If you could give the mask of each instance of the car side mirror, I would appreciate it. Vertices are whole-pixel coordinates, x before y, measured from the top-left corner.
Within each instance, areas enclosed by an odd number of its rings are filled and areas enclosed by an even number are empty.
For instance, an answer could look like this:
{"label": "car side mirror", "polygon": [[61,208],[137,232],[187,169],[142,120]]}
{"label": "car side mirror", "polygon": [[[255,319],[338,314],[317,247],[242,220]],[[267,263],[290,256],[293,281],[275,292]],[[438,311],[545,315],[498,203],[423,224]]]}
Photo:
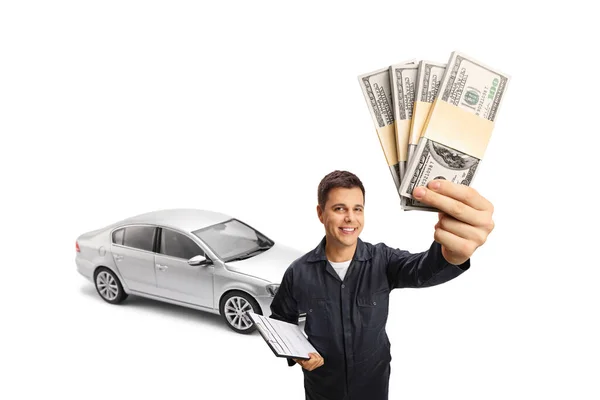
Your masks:
{"label": "car side mirror", "polygon": [[197,255],[188,260],[188,264],[194,266],[204,265],[209,263],[210,262],[206,257],[201,255]]}

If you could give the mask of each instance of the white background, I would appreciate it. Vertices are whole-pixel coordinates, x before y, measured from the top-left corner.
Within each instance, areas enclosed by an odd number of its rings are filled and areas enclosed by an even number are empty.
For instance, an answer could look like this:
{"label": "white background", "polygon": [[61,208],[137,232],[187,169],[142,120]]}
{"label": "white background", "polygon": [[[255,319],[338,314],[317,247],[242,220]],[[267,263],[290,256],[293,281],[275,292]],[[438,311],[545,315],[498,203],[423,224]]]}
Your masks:
{"label": "white background", "polygon": [[224,212],[242,219],[281,242],[309,252],[325,233],[316,216],[316,188],[323,175],[337,168],[355,172],[366,186],[366,223],[362,239],[414,251],[426,250],[432,241],[436,214],[402,211],[356,76],[411,57],[446,62],[452,50],[461,50],[513,77],[474,187],[494,203],[496,228],[472,258],[472,268],[458,279],[437,287],[392,292],[387,331],[392,344],[391,399],[598,399],[599,356],[598,225],[597,133],[597,23],[591,11],[572,1],[559,6],[476,2],[298,2],[119,1],[2,2],[0,9],[0,91],[2,263],[1,398],[178,399],[304,399],[302,371],[273,356],[258,334],[243,336],[229,330],[218,316],[133,297],[120,306],[105,304],[75,268],[75,238],[80,234],[134,214],[163,208],[194,207]]}

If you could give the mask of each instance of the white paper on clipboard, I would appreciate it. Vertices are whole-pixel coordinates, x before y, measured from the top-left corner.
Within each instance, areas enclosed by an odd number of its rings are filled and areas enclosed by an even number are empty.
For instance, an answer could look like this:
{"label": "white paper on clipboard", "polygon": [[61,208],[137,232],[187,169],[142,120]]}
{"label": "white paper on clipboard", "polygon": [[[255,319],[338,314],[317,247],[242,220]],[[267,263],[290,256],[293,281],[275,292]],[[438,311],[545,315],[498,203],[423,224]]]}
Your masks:
{"label": "white paper on clipboard", "polygon": [[276,356],[303,359],[310,359],[309,353],[312,352],[318,353],[309,341],[298,325],[270,318],[248,311],[247,314],[252,320],[263,337]]}

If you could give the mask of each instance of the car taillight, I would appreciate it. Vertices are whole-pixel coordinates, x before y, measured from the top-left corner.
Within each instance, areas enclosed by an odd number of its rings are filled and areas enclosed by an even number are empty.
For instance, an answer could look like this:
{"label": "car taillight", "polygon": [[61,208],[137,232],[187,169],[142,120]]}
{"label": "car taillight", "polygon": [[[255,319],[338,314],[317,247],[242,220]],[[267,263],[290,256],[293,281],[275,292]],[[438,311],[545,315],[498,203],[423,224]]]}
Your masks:
{"label": "car taillight", "polygon": [[76,240],[76,252],[80,252],[80,250],[78,242]]}

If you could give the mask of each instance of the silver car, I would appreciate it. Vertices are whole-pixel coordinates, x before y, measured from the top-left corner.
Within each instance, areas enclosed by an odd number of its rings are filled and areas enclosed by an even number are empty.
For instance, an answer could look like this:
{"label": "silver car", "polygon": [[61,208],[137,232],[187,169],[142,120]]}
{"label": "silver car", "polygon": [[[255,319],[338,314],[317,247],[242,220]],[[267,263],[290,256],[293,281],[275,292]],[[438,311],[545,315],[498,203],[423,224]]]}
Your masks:
{"label": "silver car", "polygon": [[120,221],[103,228],[80,235],[76,241],[76,263],[78,272],[94,283],[99,296],[108,303],[115,304],[122,302],[129,294],[136,295],[222,315],[228,326],[238,333],[249,333],[255,330],[254,324],[244,313],[250,310],[258,314],[270,315],[270,305],[285,271],[292,261],[301,256],[301,252],[275,242],[242,221],[220,213],[191,209],[173,209],[146,213]]}

